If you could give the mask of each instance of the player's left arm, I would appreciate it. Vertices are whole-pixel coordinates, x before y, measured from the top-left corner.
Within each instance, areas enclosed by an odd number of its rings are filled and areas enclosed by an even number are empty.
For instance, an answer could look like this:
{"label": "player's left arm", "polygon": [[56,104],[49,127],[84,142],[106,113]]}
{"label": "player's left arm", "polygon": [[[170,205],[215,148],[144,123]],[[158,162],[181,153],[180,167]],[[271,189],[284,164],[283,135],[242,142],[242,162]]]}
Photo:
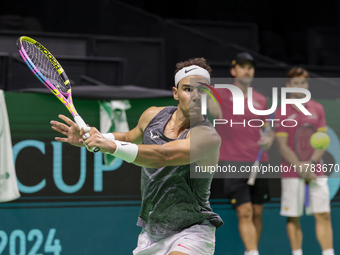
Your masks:
{"label": "player's left arm", "polygon": [[[195,162],[199,165],[208,164],[215,164],[218,162],[219,152],[221,141],[220,137],[212,127],[200,126],[192,129],[188,134],[186,139],[182,139],[169,142],[162,145],[128,144],[125,146],[138,146],[138,152],[136,157],[132,163],[139,166],[154,168],[159,168],[168,166],[185,165]],[[116,152],[117,144],[112,141],[103,143],[99,140],[91,140],[90,138],[84,142],[87,143],[90,148],[95,147],[99,147],[101,152],[112,154]],[[92,128],[91,132],[91,136],[98,131]]]}
{"label": "player's left arm", "polygon": [[267,135],[266,136],[262,136],[258,142],[258,143],[263,150],[269,150],[272,145],[274,141],[275,137],[275,132],[271,129]]}
{"label": "player's left arm", "polygon": [[[327,133],[327,127],[325,113],[324,109],[322,105],[320,105],[320,107],[318,115],[318,122],[317,131],[319,132],[323,132]],[[311,157],[311,160],[315,162],[318,162],[322,157],[325,154],[326,150],[317,150],[315,149]]]}
{"label": "player's left arm", "polygon": [[[263,150],[269,150],[273,143],[275,139],[275,133],[273,129],[273,123],[275,122],[269,121],[269,116],[263,116],[261,120],[265,122],[265,124],[263,127],[263,131],[266,129],[268,125],[270,129],[267,135],[263,136],[262,135],[258,142],[258,143]],[[266,98],[263,102],[263,110],[268,109],[267,101]]]}

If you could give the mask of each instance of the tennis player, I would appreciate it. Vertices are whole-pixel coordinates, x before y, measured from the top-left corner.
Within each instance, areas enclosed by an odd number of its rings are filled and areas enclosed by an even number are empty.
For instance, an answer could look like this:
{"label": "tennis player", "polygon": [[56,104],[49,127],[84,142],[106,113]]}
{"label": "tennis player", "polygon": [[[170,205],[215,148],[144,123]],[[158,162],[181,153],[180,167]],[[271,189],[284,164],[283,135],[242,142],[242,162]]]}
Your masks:
{"label": "tennis player", "polygon": [[[303,214],[305,196],[305,183],[309,182],[310,198],[310,206],[306,208],[306,214],[314,214],[316,225],[316,233],[317,239],[321,247],[323,255],[334,255],[333,244],[332,228],[330,216],[330,208],[329,189],[327,183],[327,178],[323,172],[310,173],[306,176],[300,177],[297,172],[292,171],[282,173],[281,215],[287,217],[287,232],[293,255],[302,255],[302,233],[300,225],[300,218]],[[305,123],[311,124],[319,131],[326,132],[327,128],[324,109],[322,105],[315,101],[311,100],[303,105],[312,115],[304,115],[295,105],[289,104],[286,109],[286,116],[281,116],[281,106],[276,112],[275,119],[294,119],[299,124],[295,127],[286,127],[282,126],[280,121],[276,121],[276,134],[279,151],[282,157],[281,165],[285,166],[294,165],[298,167],[303,167],[303,172],[306,172],[306,165],[315,164],[319,163],[325,151],[315,150],[308,162],[300,162],[297,156],[294,148],[295,140],[295,134],[299,126]],[[300,67],[294,67],[287,74],[288,80],[286,84],[287,87],[295,87],[309,89],[308,81],[309,75],[308,71]],[[291,93],[289,97],[297,99],[306,97],[304,93]]]}
{"label": "tennis player", "polygon": [[[265,123],[269,116],[258,116],[249,111],[247,102],[248,90],[253,80],[255,72],[255,61],[252,55],[246,52],[238,53],[232,62],[232,66],[230,72],[234,80],[233,85],[241,89],[244,95],[244,115],[233,115],[233,96],[230,90],[226,89],[216,89],[222,100],[222,108],[214,107],[215,104],[210,99],[208,110],[213,116],[231,121],[239,124],[230,125],[229,123],[224,125],[217,125],[217,130],[222,140],[220,151],[220,165],[229,166],[235,166],[238,171],[243,167],[251,167],[254,163],[261,147],[264,151],[260,160],[261,162],[268,162],[268,156],[266,151],[270,148],[275,137],[273,130],[266,136],[261,137],[261,127],[256,127],[244,126],[240,123],[247,122],[252,119],[261,119]],[[269,200],[269,194],[268,179],[262,178],[257,178],[253,187],[247,184],[249,172],[243,175],[236,173],[229,173],[224,178],[224,192],[227,197],[231,199],[231,203],[236,212],[238,219],[238,229],[246,250],[245,255],[255,255],[259,254],[258,247],[262,229],[262,224],[263,204]],[[266,97],[253,89],[253,102],[255,109],[264,110],[268,109]],[[214,179],[213,184],[218,183],[219,180]]]}
{"label": "tennis player", "polygon": [[[209,201],[211,178],[190,179],[190,166],[216,165],[219,157],[219,150],[221,141],[219,136],[208,120],[201,115],[201,89],[202,83],[210,83],[210,75],[211,69],[203,58],[197,58],[176,64],[175,83],[173,90],[173,96],[178,102],[178,107],[151,107],[142,114],[136,127],[127,133],[119,133],[101,134],[97,129],[92,127],[89,133],[91,137],[84,141],[89,149],[99,146],[101,153],[109,153],[126,161],[142,167],[141,186],[142,205],[137,224],[142,230],[139,236],[137,248],[133,251],[134,255],[166,254],[173,255],[196,254],[209,255],[214,253],[215,243],[215,229],[219,228],[223,223],[220,217],[212,211]],[[85,131],[79,130],[74,122],[63,115],[58,115],[68,125],[55,121],[51,121],[53,129],[68,137],[56,137],[56,141],[65,142],[81,147],[83,142],[81,138]],[[190,81],[195,77],[195,82]]]}

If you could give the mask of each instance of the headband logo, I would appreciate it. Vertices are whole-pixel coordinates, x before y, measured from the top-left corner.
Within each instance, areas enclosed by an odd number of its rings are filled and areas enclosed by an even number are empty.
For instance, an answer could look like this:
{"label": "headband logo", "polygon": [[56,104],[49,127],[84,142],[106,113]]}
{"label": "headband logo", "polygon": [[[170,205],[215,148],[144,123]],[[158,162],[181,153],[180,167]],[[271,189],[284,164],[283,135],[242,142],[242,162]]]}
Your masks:
{"label": "headband logo", "polygon": [[189,70],[185,70],[185,73],[187,73],[193,70],[197,69],[198,68],[193,68]]}
{"label": "headband logo", "polygon": [[192,66],[188,66],[181,69],[176,73],[174,78],[175,82],[175,87],[177,87],[180,81],[185,78],[189,76],[200,76],[206,79],[208,84],[210,83],[210,75],[208,71],[208,70],[196,65],[190,65]]}

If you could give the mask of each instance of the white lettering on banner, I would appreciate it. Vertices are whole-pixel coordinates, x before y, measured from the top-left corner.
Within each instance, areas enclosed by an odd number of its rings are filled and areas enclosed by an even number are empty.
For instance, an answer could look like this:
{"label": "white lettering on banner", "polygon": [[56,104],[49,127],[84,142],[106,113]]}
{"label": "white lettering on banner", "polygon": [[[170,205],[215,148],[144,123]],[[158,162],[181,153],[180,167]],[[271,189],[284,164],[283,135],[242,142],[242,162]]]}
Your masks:
{"label": "white lettering on banner", "polygon": [[[1,238],[0,247],[0,254],[3,254],[3,252],[6,248],[7,244],[9,246],[8,250],[10,255],[19,254],[43,254],[41,253],[37,253],[38,251],[43,249],[45,253],[52,253],[55,255],[60,255],[62,250],[62,246],[59,239],[55,239],[56,229],[50,229],[46,238],[45,245],[43,245],[44,237],[43,232],[39,229],[33,229],[28,232],[27,237],[23,230],[17,229],[13,230],[9,236],[4,230],[0,230],[0,240]],[[29,248],[27,251],[26,247]]]}
{"label": "white lettering on banner", "polygon": [[[80,148],[80,159],[75,159],[80,161],[80,171],[79,178],[76,184],[72,185],[69,185],[64,182],[62,171],[63,173],[62,153],[62,143],[58,142],[52,141],[53,156],[54,157],[50,156],[52,160],[53,157],[53,166],[52,171],[54,183],[57,188],[61,191],[65,193],[75,193],[80,190],[84,186],[86,179],[87,172],[86,165],[86,150],[84,147]],[[103,155],[100,151],[94,154],[94,162],[93,191],[98,192],[103,191],[103,171],[113,171],[118,169],[122,165],[123,161],[119,159],[113,162],[107,167],[103,162]],[[45,151],[45,143],[40,141],[34,140],[26,140],[19,142],[13,146],[13,158],[15,163],[20,157],[19,152],[26,148],[35,148],[33,153],[37,153],[36,150],[37,148],[44,156],[48,156]],[[17,174],[18,187],[20,192],[29,194],[36,193],[45,188],[47,184],[46,179],[42,177],[40,182],[34,185],[29,186],[24,184],[20,179],[20,175]],[[39,162],[36,162],[35,169],[42,168],[39,166]],[[20,159],[21,161],[24,159]]]}

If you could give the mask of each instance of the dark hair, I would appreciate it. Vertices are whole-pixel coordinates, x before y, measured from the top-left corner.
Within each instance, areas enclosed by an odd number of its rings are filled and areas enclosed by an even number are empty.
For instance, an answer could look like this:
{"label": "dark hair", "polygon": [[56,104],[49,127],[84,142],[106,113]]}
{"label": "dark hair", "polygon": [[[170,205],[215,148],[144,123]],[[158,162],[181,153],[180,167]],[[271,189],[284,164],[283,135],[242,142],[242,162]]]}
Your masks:
{"label": "dark hair", "polygon": [[301,67],[295,67],[291,69],[287,72],[286,76],[287,80],[288,83],[292,78],[303,76],[305,77],[303,78],[310,78],[310,76],[309,72],[305,69]]}
{"label": "dark hair", "polygon": [[176,68],[175,74],[179,71],[185,67],[193,65],[196,65],[201,67],[207,70],[211,76],[211,71],[212,71],[211,67],[206,63],[206,59],[204,58],[194,58],[186,61],[180,62],[176,64]]}

